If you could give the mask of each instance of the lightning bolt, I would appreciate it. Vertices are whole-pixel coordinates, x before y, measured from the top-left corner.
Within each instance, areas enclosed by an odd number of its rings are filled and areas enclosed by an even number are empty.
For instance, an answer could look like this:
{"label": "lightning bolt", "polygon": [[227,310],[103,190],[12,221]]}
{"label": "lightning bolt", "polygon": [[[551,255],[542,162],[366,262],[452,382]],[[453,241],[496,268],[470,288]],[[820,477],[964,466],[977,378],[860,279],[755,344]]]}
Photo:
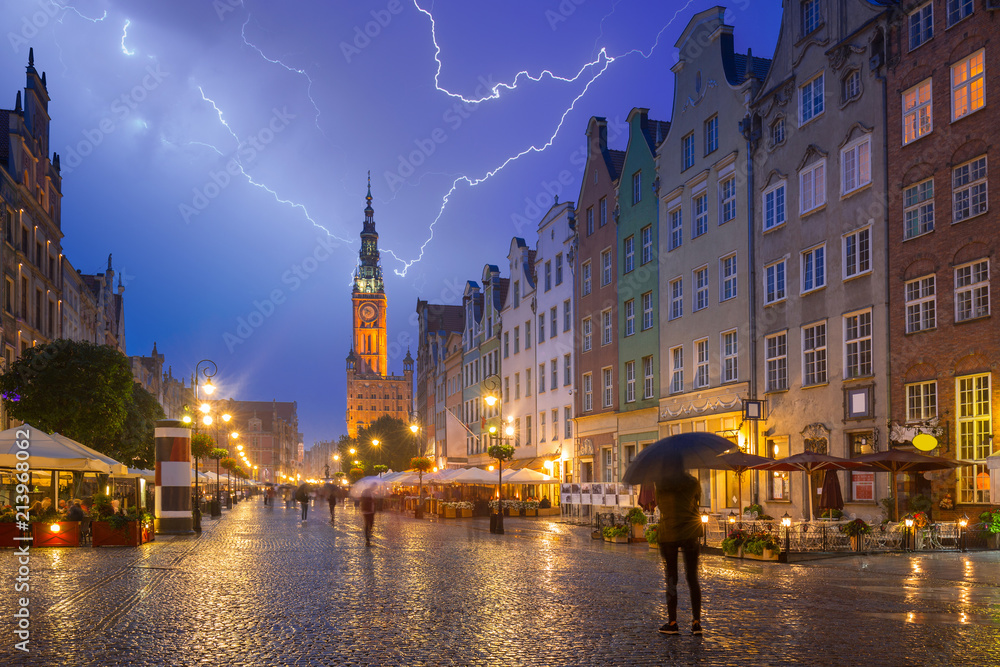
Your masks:
{"label": "lightning bolt", "polygon": [[130,51],[126,48],[125,41],[127,34],[127,30],[130,25],[130,19],[126,19],[126,21],[123,28],[123,32],[121,40],[121,48],[123,53],[128,56],[132,56],[136,53],[134,50]]}
{"label": "lightning bolt", "polygon": [[[63,5],[51,0],[53,5],[64,10],[68,10],[73,12],[85,20],[95,23],[102,22],[107,16],[107,11],[105,10],[101,18],[93,18],[86,16],[79,11],[76,7],[68,5]],[[57,21],[62,24],[65,17],[65,13]]]}
{"label": "lightning bolt", "polygon": [[306,93],[316,112],[315,123],[317,128],[324,137],[326,137],[325,133],[319,125],[319,119],[321,111],[313,97],[311,92],[313,85],[313,81],[306,70],[292,67],[277,59],[268,58],[261,49],[247,39],[246,32],[246,28],[251,19],[249,15],[241,30],[241,34],[244,44],[255,50],[263,59],[270,63],[278,65],[289,71],[305,77],[308,82]]}
{"label": "lightning bolt", "polygon": [[396,275],[404,277],[411,266],[423,258],[426,247],[434,239],[434,228],[444,213],[450,200],[460,183],[467,183],[470,187],[474,187],[490,179],[511,163],[528,154],[543,152],[554,143],[567,117],[573,110],[576,104],[588,91],[591,85],[607,71],[611,64],[618,60],[637,53],[647,60],[658,46],[662,35],[683,11],[687,9],[695,0],[690,0],[683,6],[679,8],[657,34],[654,43],[647,54],[640,49],[633,49],[617,56],[609,55],[603,47],[594,61],[587,63],[572,78],[560,77],[547,69],[534,76],[523,70],[515,76],[512,83],[501,83],[494,86],[489,95],[479,99],[469,99],[441,87],[439,79],[443,64],[440,58],[441,48],[437,41],[434,17],[429,11],[422,8],[417,0],[413,0],[414,6],[430,20],[432,41],[434,46],[434,58],[437,65],[434,81],[436,89],[450,97],[460,99],[464,102],[474,104],[500,98],[500,89],[514,90],[522,77],[537,83],[547,76],[554,80],[571,83],[581,78],[588,69],[600,67],[562,114],[554,130],[548,140],[540,146],[532,145],[503,161],[500,165],[477,178],[460,176],[454,180],[449,190],[442,198],[442,203],[437,215],[429,227],[429,236],[420,247],[417,259],[406,262],[388,248],[385,252],[404,265],[402,270],[393,270]]}
{"label": "lightning bolt", "polygon": [[[331,237],[348,245],[352,244],[350,240],[339,237],[312,218],[305,205],[283,198],[273,189],[262,183],[256,181],[244,168],[237,156],[232,159],[238,167],[241,174],[246,178],[248,183],[270,194],[278,203],[289,206],[294,209],[299,209],[308,221]],[[207,97],[202,87],[198,87],[203,101],[208,102],[216,112],[221,123],[228,131],[236,143],[238,150],[242,143],[239,137],[226,120],[223,112],[213,99]],[[220,156],[224,154],[216,147],[208,144],[204,144],[217,152]],[[203,143],[201,142],[188,142],[192,143]]]}

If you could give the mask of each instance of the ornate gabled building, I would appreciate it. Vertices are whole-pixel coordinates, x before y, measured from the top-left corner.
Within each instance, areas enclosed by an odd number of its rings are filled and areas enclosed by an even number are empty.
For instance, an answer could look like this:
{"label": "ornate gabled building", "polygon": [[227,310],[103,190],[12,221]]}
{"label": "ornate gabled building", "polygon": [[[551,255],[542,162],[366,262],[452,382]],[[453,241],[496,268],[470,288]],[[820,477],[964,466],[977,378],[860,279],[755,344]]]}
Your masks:
{"label": "ornate gabled building", "polygon": [[368,426],[382,415],[387,415],[408,421],[412,407],[413,385],[413,360],[408,349],[404,362],[404,372],[402,376],[388,374],[387,313],[387,300],[384,288],[378,248],[378,236],[375,225],[369,179],[358,266],[356,270],[352,295],[353,328],[352,347],[346,359],[347,389],[347,403],[346,420],[349,436],[355,438],[360,429]]}

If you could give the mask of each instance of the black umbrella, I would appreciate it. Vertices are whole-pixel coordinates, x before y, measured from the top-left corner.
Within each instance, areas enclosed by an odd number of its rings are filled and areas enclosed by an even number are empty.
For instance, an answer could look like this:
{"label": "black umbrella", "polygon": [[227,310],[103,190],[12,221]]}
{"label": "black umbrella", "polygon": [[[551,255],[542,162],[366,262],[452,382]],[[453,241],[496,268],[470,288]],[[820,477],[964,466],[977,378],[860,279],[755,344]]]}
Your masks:
{"label": "black umbrella", "polygon": [[842,510],[844,506],[844,502],[840,484],[835,470],[826,470],[818,507],[821,509],[834,510],[832,509]]}
{"label": "black umbrella", "polygon": [[715,468],[719,454],[734,447],[734,443],[713,433],[701,432],[689,432],[675,435],[659,440],[641,451],[628,467],[622,479],[626,484],[655,484],[667,478],[675,477],[678,471],[693,468]]}

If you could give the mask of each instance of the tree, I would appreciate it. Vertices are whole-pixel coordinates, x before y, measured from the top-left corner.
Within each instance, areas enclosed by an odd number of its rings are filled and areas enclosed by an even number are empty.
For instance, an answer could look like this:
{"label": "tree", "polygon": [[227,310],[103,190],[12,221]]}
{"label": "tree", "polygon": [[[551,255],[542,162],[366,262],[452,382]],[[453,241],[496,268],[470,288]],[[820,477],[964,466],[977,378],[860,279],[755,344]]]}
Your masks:
{"label": "tree", "polygon": [[131,399],[127,405],[127,413],[123,428],[119,438],[110,438],[106,445],[98,441],[98,445],[103,444],[104,448],[99,450],[132,467],[139,468],[152,468],[155,464],[155,422],[165,416],[164,411],[153,395],[137,383],[133,383]]}
{"label": "tree", "polygon": [[496,523],[494,532],[498,534],[504,534],[503,521],[503,506],[501,494],[502,480],[503,462],[510,460],[514,457],[515,451],[513,446],[498,442],[488,447],[487,452],[490,457],[498,460],[497,514]]}
{"label": "tree", "polygon": [[[338,446],[342,460],[352,461],[348,450],[352,447],[356,448],[358,454],[355,458],[368,460],[375,464],[384,464],[396,471],[407,469],[409,461],[418,450],[407,423],[389,415],[383,415],[366,428],[360,429],[356,439],[342,438]],[[380,444],[376,447],[371,444],[376,438]]]}
{"label": "tree", "polygon": [[419,456],[411,459],[409,466],[419,472],[419,480],[418,501],[415,510],[415,518],[421,518],[423,514],[423,509],[422,505],[423,501],[422,484],[423,474],[432,467],[432,462],[430,458]]}
{"label": "tree", "polygon": [[[9,415],[50,433],[58,432],[111,456],[115,455],[113,443],[121,441],[129,414],[129,406],[134,400],[133,380],[129,360],[116,349],[101,345],[60,339],[29,348],[0,377],[0,392]],[[139,426],[135,434],[140,442],[143,427]]]}

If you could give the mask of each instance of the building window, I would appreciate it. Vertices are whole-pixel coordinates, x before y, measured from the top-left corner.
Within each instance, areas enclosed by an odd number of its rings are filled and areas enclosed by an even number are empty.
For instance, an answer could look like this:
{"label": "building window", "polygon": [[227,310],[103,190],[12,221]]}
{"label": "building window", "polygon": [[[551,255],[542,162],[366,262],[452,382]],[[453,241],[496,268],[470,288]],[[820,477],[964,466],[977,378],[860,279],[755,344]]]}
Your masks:
{"label": "building window", "polygon": [[603,228],[607,223],[607,197],[602,197],[599,201],[599,225]]}
{"label": "building window", "polygon": [[786,260],[781,260],[765,267],[765,305],[777,302],[783,300],[786,295]]}
{"label": "building window", "polygon": [[544,291],[547,292],[551,290],[552,284],[552,271],[551,260],[545,262],[544,267]]}
{"label": "building window", "polygon": [[641,171],[637,171],[632,176],[632,191],[633,205],[638,204],[641,200],[642,193],[641,180]]}
{"label": "building window", "polygon": [[799,88],[800,125],[805,124],[823,113],[824,109],[824,76],[822,73],[809,81]]}
{"label": "building window", "polygon": [[671,393],[678,393],[683,391],[684,380],[683,377],[684,370],[683,353],[683,347],[679,346],[670,349],[671,368],[671,385],[670,389]]}
{"label": "building window", "polygon": [[859,70],[855,69],[848,72],[842,79],[842,101],[846,103],[860,96],[861,90],[861,79]]}
{"label": "building window", "polygon": [[721,223],[725,223],[736,218],[736,184],[735,177],[731,176],[721,181],[719,185],[720,197]]}
{"label": "building window", "polygon": [[583,412],[591,412],[593,408],[593,378],[591,373],[586,373],[582,376],[583,386]]}
{"label": "building window", "polygon": [[913,333],[936,328],[936,276],[932,274],[905,283],[906,333]]}
{"label": "building window", "polygon": [[987,161],[985,155],[953,169],[953,222],[958,222],[986,212],[988,207],[987,186]]}
{"label": "building window", "polygon": [[587,235],[589,236],[594,233],[594,211],[592,206],[587,208],[586,217],[587,223]]}
{"label": "building window", "polygon": [[601,257],[602,274],[601,285],[603,287],[611,284],[613,279],[612,262],[612,254],[610,249],[602,252]]}
{"label": "building window", "polygon": [[630,273],[634,268],[634,236],[630,236],[624,239],[623,244],[623,273]]}
{"label": "building window", "polygon": [[669,283],[670,293],[670,312],[669,319],[673,320],[681,317],[683,313],[683,295],[682,278],[677,278]]}
{"label": "building window", "polygon": [[782,116],[771,123],[770,128],[770,138],[772,147],[776,146],[784,142],[785,136],[785,126],[784,119]]}
{"label": "building window", "polygon": [[[505,359],[509,357],[509,349],[510,337],[509,332],[504,332],[504,357]],[[517,328],[514,329],[517,331]]]}
{"label": "building window", "polygon": [[642,326],[642,330],[647,330],[652,328],[653,324],[653,304],[652,291],[641,294],[641,297],[643,313]]}
{"label": "building window", "polygon": [[[514,327],[514,336],[513,340],[514,344],[513,349],[515,354],[519,353],[520,349],[520,327]],[[505,358],[506,356],[506,347],[505,349]],[[505,332],[505,338],[506,334]],[[505,339],[506,344],[506,338]]]}
{"label": "building window", "polygon": [[870,226],[844,236],[843,250],[844,254],[844,278],[851,278],[871,271]]}
{"label": "building window", "polygon": [[654,397],[654,371],[653,356],[651,355],[643,358],[644,382],[644,399],[649,399]]}
{"label": "building window", "polygon": [[695,299],[693,311],[698,311],[708,307],[709,301],[709,273],[707,265],[694,270],[693,274],[693,278],[695,290]]}
{"label": "building window", "polygon": [[[983,462],[992,452],[992,427],[990,399],[991,395],[989,374],[983,374],[956,378],[956,402],[958,458]],[[990,502],[989,475],[984,464],[980,463],[976,465],[958,469],[959,503],[986,503]]]}
{"label": "building window", "polygon": [[[511,394],[510,391],[510,380],[509,376],[505,376],[504,378],[503,399],[505,403],[509,403]],[[487,412],[492,412],[492,410],[487,410]]]}
{"label": "building window", "polygon": [[[984,49],[980,50],[960,61],[951,67],[952,93],[952,121],[957,120],[983,107],[985,103],[984,76]],[[970,7],[972,0],[968,0]]]}
{"label": "building window", "polygon": [[903,145],[907,144],[930,133],[933,128],[932,95],[932,79],[929,78],[913,87],[902,93],[903,135]]}
{"label": "building window", "polygon": [[539,364],[538,371],[538,393],[540,394],[546,392],[545,386],[546,382],[545,381],[546,376],[545,372],[546,368],[544,363]]}
{"label": "building window", "polygon": [[960,266],[955,269],[955,318],[956,322],[989,316],[990,312],[989,293],[989,260],[981,260]]}
{"label": "building window", "polygon": [[589,295],[592,290],[592,267],[591,262],[588,260],[582,264],[581,271],[581,292],[583,296]]}
{"label": "building window", "polygon": [[787,333],[782,333],[766,337],[766,391],[778,391],[787,389]]}
{"label": "building window", "polygon": [[612,321],[613,323],[612,311],[609,309],[602,312],[602,346],[611,344],[613,339],[613,328]]}
{"label": "building window", "polygon": [[704,122],[704,131],[705,153],[707,155],[718,149],[718,116],[713,116],[713,117]]}
{"label": "building window", "polygon": [[948,27],[950,27],[959,21],[972,14],[973,8],[973,0],[947,0],[948,23]]}
{"label": "building window", "polygon": [[707,194],[703,193],[694,197],[693,202],[693,238],[706,233],[708,229],[708,217]]}
{"label": "building window", "polygon": [[806,168],[799,174],[800,196],[800,212],[804,214],[817,209],[825,204],[825,160],[822,160]]}
{"label": "building window", "polygon": [[529,397],[531,396],[533,384],[532,383],[532,368],[527,368],[525,372],[525,397]]}
{"label": "building window", "polygon": [[526,434],[525,443],[526,446],[532,444],[532,418],[530,415],[525,417],[525,430]]}
{"label": "building window", "polygon": [[531,320],[525,322],[525,345],[524,347],[527,351],[531,346]]}
{"label": "building window", "polygon": [[592,348],[592,321],[589,317],[582,320],[582,348],[583,352],[589,352]]}
{"label": "building window", "polygon": [[613,455],[613,450],[610,448],[604,448],[602,451],[602,458],[604,465],[604,471],[602,481],[609,482],[614,481],[613,470],[614,472]]}
{"label": "building window", "polygon": [[565,354],[563,358],[564,377],[563,381],[563,385],[567,386],[571,385],[572,381],[572,371],[571,354]]}
{"label": "building window", "polygon": [[558,363],[558,359],[551,359],[550,364],[551,383],[550,385],[552,390],[554,391],[558,388],[559,384]]}
{"label": "building window", "polygon": [[545,314],[543,313],[538,315],[538,340],[539,344],[545,341]]}
{"label": "building window", "polygon": [[722,383],[738,381],[738,338],[736,330],[721,333],[722,334]]}
{"label": "building window", "polygon": [[906,391],[907,411],[906,416],[908,422],[917,422],[929,420],[937,417],[937,381],[929,381],[910,384],[905,386]]}
{"label": "building window", "polygon": [[809,386],[827,383],[827,330],[826,321],[809,326],[803,327],[802,341],[803,339],[803,386]]}
{"label": "building window", "polygon": [[553,306],[550,310],[550,338],[554,338],[558,332],[558,306]]}
{"label": "building window", "polygon": [[821,245],[808,250],[801,253],[801,262],[802,284],[801,291],[803,294],[808,292],[825,286],[825,245]]}
{"label": "building window", "polygon": [[652,243],[652,225],[648,225],[640,231],[641,241],[641,263],[643,265],[652,261],[653,254]]}
{"label": "building window", "polygon": [[855,378],[873,375],[872,356],[872,339],[871,310],[844,317],[845,363],[845,378]]}
{"label": "building window", "polygon": [[520,374],[515,372],[514,377],[514,392],[515,390],[514,399],[516,400],[520,399]]}
{"label": "building window", "polygon": [[765,191],[763,197],[764,217],[763,226],[764,232],[786,223],[786,187],[784,181]]}
{"label": "building window", "polygon": [[682,210],[678,207],[668,213],[670,223],[669,250],[676,249],[682,245],[683,235]]}
{"label": "building window", "polygon": [[934,230],[934,189],[933,178],[908,187],[904,191],[904,239],[910,239]]}
{"label": "building window", "polygon": [[624,302],[624,318],[625,328],[624,335],[627,337],[633,335],[635,330],[634,328],[635,320],[635,306],[634,299],[629,299]]}
{"label": "building window", "polygon": [[695,389],[709,386],[709,344],[708,339],[702,339],[694,342],[696,357]]}
{"label": "building window", "polygon": [[513,289],[513,304],[515,308],[519,306],[520,302],[520,296],[519,281],[515,281]]}
{"label": "building window", "polygon": [[568,406],[564,406],[564,438],[569,439],[573,437],[572,428],[572,408]]}
{"label": "building window", "polygon": [[538,426],[539,442],[541,443],[545,442],[546,438],[546,412],[540,412],[539,415]]}
{"label": "building window", "polygon": [[848,194],[870,183],[871,179],[870,154],[870,137],[866,137],[844,148],[841,152],[842,188],[842,194]]}
{"label": "building window", "polygon": [[625,402],[630,403],[636,401],[635,392],[635,363],[633,359],[625,363]]}
{"label": "building window", "polygon": [[562,253],[558,253],[555,258],[555,285],[558,286],[562,284],[563,280],[563,257]]}
{"label": "building window", "polygon": [[603,381],[603,407],[608,408],[612,407],[613,401],[613,371],[611,367],[602,369]]}
{"label": "building window", "polygon": [[933,3],[929,2],[910,13],[908,17],[909,27],[909,49],[913,50],[933,37]]}
{"label": "building window", "polygon": [[566,299],[568,300],[564,300],[563,307],[563,328],[564,332],[568,332],[571,327],[571,316],[572,318],[571,300]]}
{"label": "building window", "polygon": [[720,260],[720,273],[721,277],[720,294],[720,302],[735,298],[737,295],[737,255],[734,253],[725,257]]}
{"label": "building window", "polygon": [[[767,480],[768,496],[769,500],[786,501],[790,499],[790,473],[787,471],[771,471],[767,473]],[[788,442],[787,438],[766,439],[766,451],[768,456],[772,456],[776,458],[782,458],[789,454]]]}
{"label": "building window", "polygon": [[693,133],[691,133],[682,138],[682,171],[692,167],[694,163],[694,137]]}
{"label": "building window", "polygon": [[12,279],[8,277],[5,281],[4,308],[6,312],[13,314],[13,307],[14,291],[15,287]]}
{"label": "building window", "polygon": [[801,6],[802,36],[806,36],[816,30],[820,26],[821,20],[819,6],[819,0],[803,0]]}

